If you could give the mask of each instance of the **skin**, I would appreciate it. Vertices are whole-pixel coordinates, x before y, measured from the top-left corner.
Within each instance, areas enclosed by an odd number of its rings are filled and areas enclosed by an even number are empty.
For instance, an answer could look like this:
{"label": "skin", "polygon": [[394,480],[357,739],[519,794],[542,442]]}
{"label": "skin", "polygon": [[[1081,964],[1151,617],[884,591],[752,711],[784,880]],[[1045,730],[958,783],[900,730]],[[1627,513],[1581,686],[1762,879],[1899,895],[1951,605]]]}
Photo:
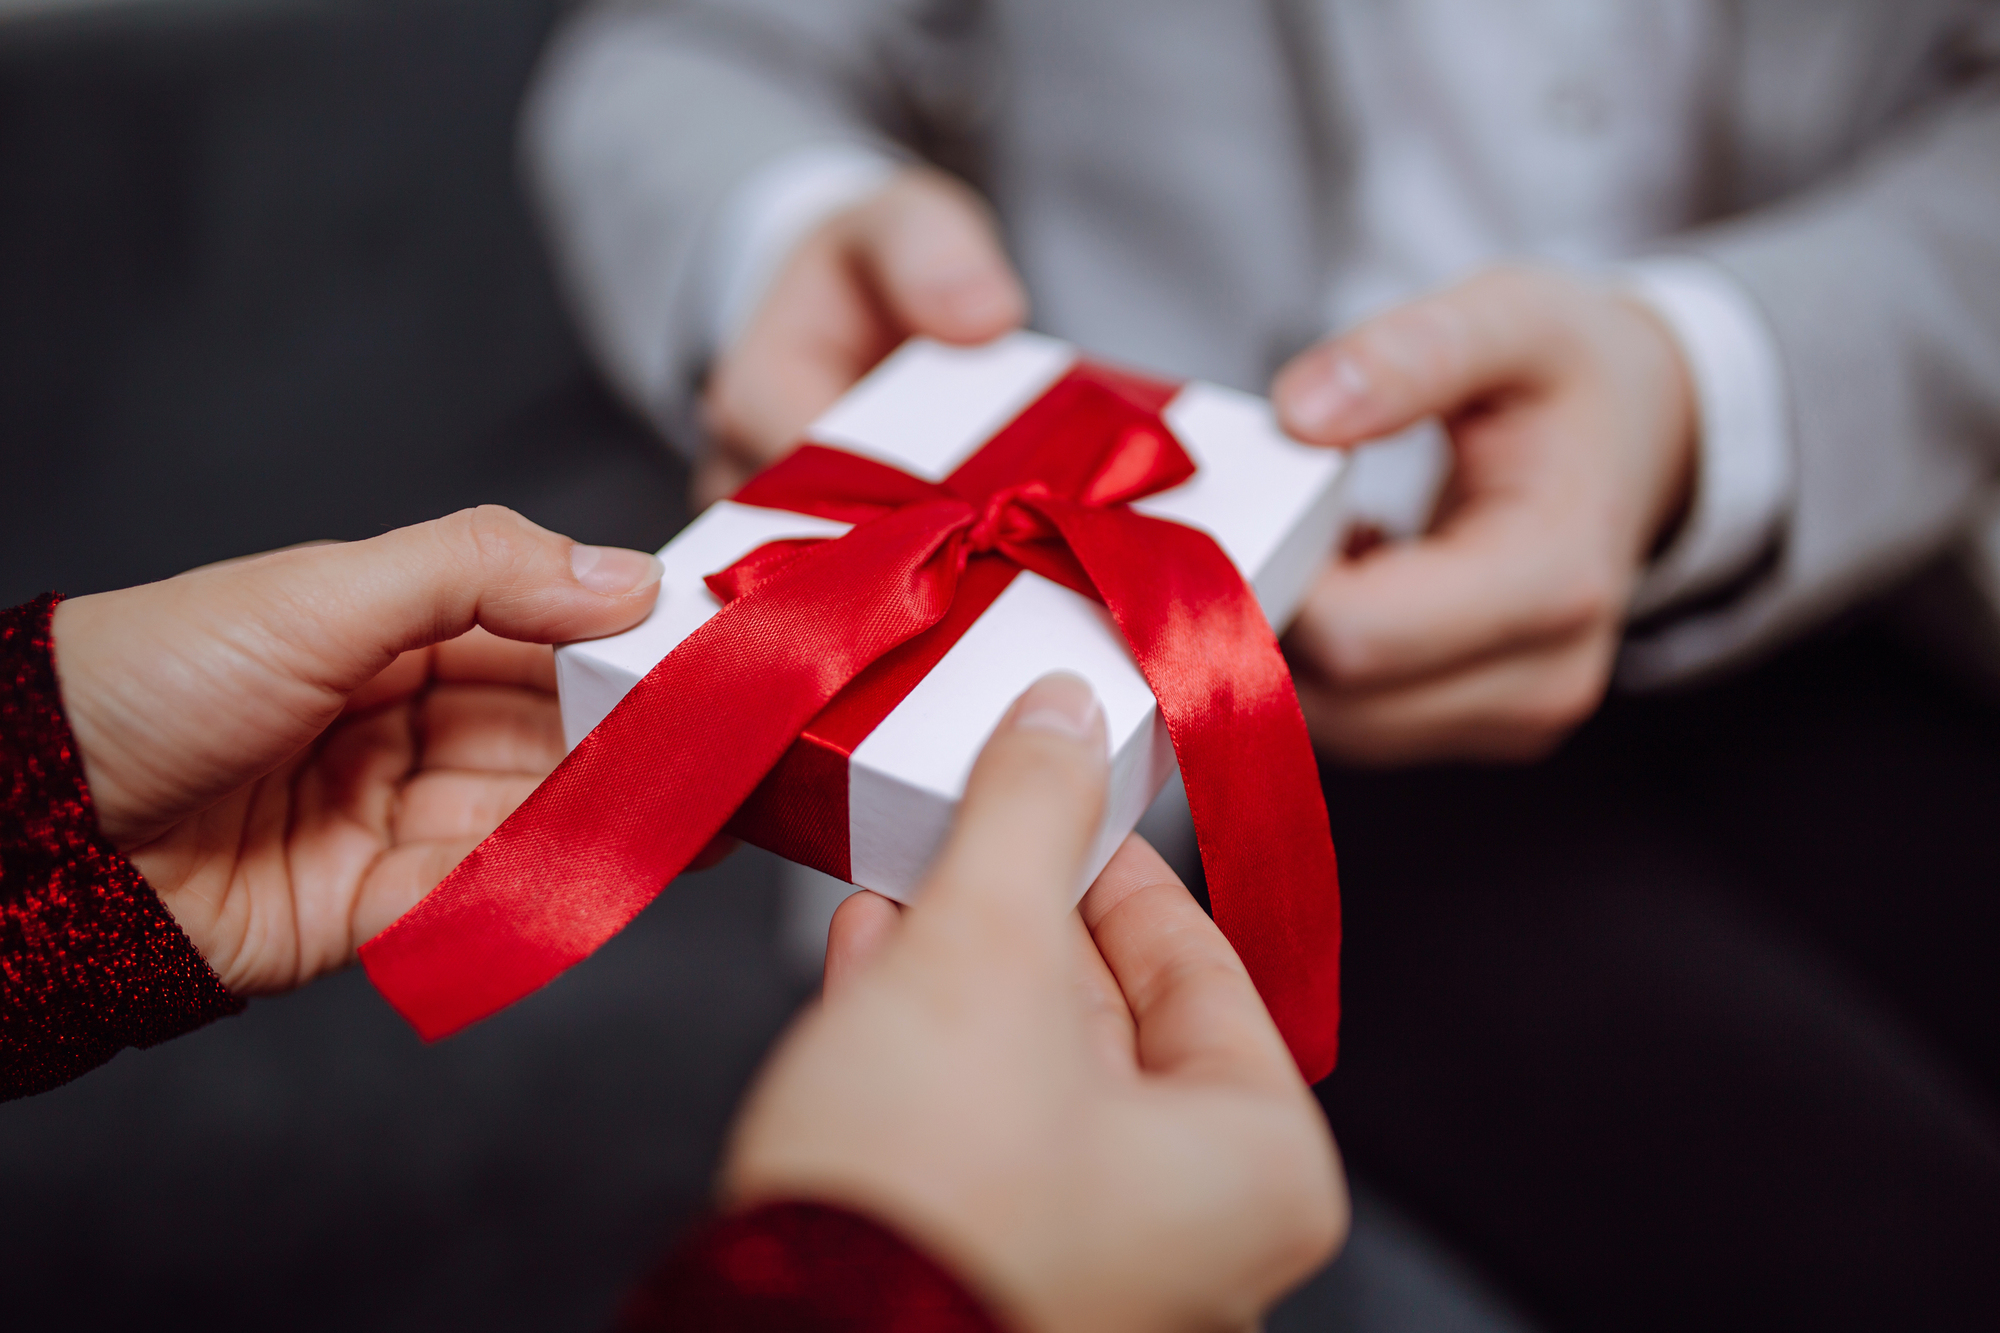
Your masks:
{"label": "skin", "polygon": [[1339,1162],[1322,1116],[1232,949],[1157,855],[1131,838],[1073,912],[1067,909],[1103,805],[1107,765],[1102,716],[1083,681],[1058,674],[1031,687],[989,743],[972,776],[958,827],[910,909],[863,892],[843,903],[830,937],[825,997],[780,1045],[745,1103],[728,1152],[720,1189],[731,1204],[808,1196],[845,1204],[889,1220],[969,1280],[1016,1327],[1047,1332],[1250,1328],[1275,1299],[1326,1261],[1345,1234],[1350,1214]]}
{"label": "skin", "polygon": [[1322,746],[1351,760],[1388,764],[1441,759],[1513,760],[1538,758],[1595,711],[1605,692],[1630,600],[1644,564],[1685,508],[1694,477],[1695,414],[1692,384],[1672,335],[1645,307],[1551,270],[1506,267],[1402,307],[1302,353],[1277,376],[1272,393],[1285,426],[1301,440],[1344,449],[1434,416],[1444,421],[1454,446],[1454,472],[1430,528],[1419,541],[1383,545],[1324,565],[1286,644],[1308,721]]}
{"label": "skin", "polygon": [[506,510],[489,506],[360,542],[288,550],[191,572],[157,584],[69,600],[58,606],[53,625],[58,678],[103,832],[138,868],[227,987],[243,995],[287,990],[351,962],[357,948],[409,908],[518,804],[563,756],[550,642],[609,634],[639,622],[655,600],[660,565],[646,553],[580,546]]}
{"label": "skin", "polygon": [[822,224],[789,257],[735,345],[713,366],[702,406],[714,447],[695,473],[693,498],[702,506],[728,495],[797,442],[805,426],[904,339],[917,332],[958,345],[984,342],[1019,326],[1026,317],[1026,296],[1004,255],[992,217],[978,197],[956,180],[934,170],[906,169],[878,194]]}
{"label": "skin", "polygon": [[[1333,1252],[1349,1222],[1341,1168],[1324,1121],[1235,954],[1152,850],[1131,839],[1074,912],[1067,908],[1103,804],[1107,765],[1103,714],[1082,680],[1055,675],[1024,694],[978,761],[958,825],[913,910],[860,894],[843,907],[832,933],[826,994],[780,1045],[739,1118],[720,1185],[729,1205],[797,1197],[839,1200],[884,1219],[948,1262],[1016,1326],[1033,1331],[1243,1328]],[[104,831],[131,858],[227,985],[241,994],[288,989],[336,967],[429,889],[547,773],[562,753],[549,642],[618,631],[641,619],[656,597],[659,563],[643,553],[578,546],[505,510],[483,508],[361,542],[284,551],[61,605],[54,628],[62,694]]]}
{"label": "skin", "polygon": [[[1329,559],[1285,642],[1309,726],[1322,751],[1353,762],[1388,765],[1438,760],[1524,760],[1546,753],[1596,709],[1606,689],[1629,601],[1644,564],[1681,518],[1694,482],[1696,411],[1691,379],[1672,335],[1643,305],[1554,269],[1508,266],[1391,311],[1302,352],[1277,375],[1271,393],[1286,429],[1306,442],[1346,449],[1431,416],[1444,422],[1454,446],[1455,470],[1431,527],[1420,539]],[[909,168],[881,193],[826,222],[791,255],[742,338],[716,360],[706,403],[718,446],[698,485],[706,503],[788,450],[808,423],[903,337],[920,334],[960,343],[998,336],[1026,317],[1021,290],[984,206],[960,184],[928,168]]]}

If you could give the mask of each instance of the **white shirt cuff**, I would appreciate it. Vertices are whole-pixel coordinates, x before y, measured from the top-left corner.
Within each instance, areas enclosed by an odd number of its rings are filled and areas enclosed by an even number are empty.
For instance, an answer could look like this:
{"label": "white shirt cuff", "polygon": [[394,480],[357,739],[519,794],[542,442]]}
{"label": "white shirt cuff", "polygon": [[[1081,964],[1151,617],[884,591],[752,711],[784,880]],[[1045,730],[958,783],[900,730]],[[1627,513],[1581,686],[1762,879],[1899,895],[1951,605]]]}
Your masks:
{"label": "white shirt cuff", "polygon": [[1680,531],[1642,577],[1631,606],[1631,615],[1640,617],[1728,582],[1760,556],[1788,513],[1793,494],[1795,468],[1784,374],[1774,337],[1753,301],[1725,271],[1706,260],[1672,255],[1640,261],[1622,269],[1623,287],[1654,310],[1676,336],[1698,397],[1698,458],[1692,500]]}
{"label": "white shirt cuff", "polygon": [[727,349],[740,336],[789,254],[821,222],[884,188],[899,166],[897,159],[880,150],[849,143],[821,143],[791,151],[762,166],[734,188],[715,217],[713,261],[708,276],[707,322],[712,349]]}

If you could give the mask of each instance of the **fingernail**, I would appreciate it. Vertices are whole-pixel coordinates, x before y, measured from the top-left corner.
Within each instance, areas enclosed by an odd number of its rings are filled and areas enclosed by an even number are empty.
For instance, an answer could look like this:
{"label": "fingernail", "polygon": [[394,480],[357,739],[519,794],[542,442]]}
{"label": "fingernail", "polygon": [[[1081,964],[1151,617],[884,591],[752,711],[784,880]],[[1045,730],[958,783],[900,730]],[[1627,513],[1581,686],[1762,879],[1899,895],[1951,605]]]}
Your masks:
{"label": "fingernail", "polygon": [[663,575],[663,566],[657,558],[647,553],[623,548],[580,545],[572,546],[571,561],[573,573],[578,582],[591,591],[605,595],[620,595],[640,590],[658,581]]}
{"label": "fingernail", "polygon": [[1346,355],[1335,354],[1322,373],[1303,388],[1287,396],[1284,408],[1291,425],[1301,434],[1311,436],[1329,433],[1362,402],[1370,387],[1368,376],[1359,363]]}
{"label": "fingernail", "polygon": [[1014,717],[1015,729],[1048,732],[1083,741],[1096,740],[1102,724],[1102,708],[1090,684],[1079,676],[1066,672],[1055,672],[1038,679],[1017,701]]}

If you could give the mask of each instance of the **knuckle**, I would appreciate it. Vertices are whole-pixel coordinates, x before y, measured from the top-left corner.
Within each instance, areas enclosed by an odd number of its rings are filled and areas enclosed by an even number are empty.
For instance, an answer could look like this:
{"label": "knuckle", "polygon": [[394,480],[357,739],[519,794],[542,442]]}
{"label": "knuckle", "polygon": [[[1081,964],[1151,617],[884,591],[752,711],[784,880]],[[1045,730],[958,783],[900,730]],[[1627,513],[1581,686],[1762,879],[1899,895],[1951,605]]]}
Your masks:
{"label": "knuckle", "polygon": [[478,568],[498,572],[515,571],[534,557],[538,531],[518,513],[502,505],[487,504],[459,511],[445,520],[448,534],[463,556]]}

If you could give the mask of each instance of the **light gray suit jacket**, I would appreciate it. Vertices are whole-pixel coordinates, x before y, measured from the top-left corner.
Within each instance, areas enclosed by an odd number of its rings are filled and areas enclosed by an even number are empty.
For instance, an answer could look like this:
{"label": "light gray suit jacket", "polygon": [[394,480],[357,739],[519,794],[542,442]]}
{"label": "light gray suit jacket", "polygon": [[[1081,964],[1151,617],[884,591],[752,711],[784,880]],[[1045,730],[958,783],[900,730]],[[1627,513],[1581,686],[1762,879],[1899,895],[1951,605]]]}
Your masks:
{"label": "light gray suit jacket", "polygon": [[[1283,360],[1323,333],[1325,290],[1340,253],[1343,157],[1337,90],[1328,86],[1318,0],[629,0],[588,9],[561,34],[526,114],[526,154],[559,259],[585,325],[616,382],[658,421],[684,424],[710,348],[703,254],[719,204],[758,167],[806,145],[853,141],[929,158],[965,175],[994,202],[1041,328],[1131,363],[1261,391]],[[1715,70],[1704,226],[1660,240],[1655,251],[1699,253],[1735,274],[1769,320],[1786,372],[1798,473],[1794,505],[1770,559],[1728,596],[1683,613],[1628,647],[1628,665],[1655,681],[1698,674],[1754,654],[1900,575],[1959,535],[2000,460],[2000,5],[1971,0],[1741,0],[1731,10],[1727,66]]]}

